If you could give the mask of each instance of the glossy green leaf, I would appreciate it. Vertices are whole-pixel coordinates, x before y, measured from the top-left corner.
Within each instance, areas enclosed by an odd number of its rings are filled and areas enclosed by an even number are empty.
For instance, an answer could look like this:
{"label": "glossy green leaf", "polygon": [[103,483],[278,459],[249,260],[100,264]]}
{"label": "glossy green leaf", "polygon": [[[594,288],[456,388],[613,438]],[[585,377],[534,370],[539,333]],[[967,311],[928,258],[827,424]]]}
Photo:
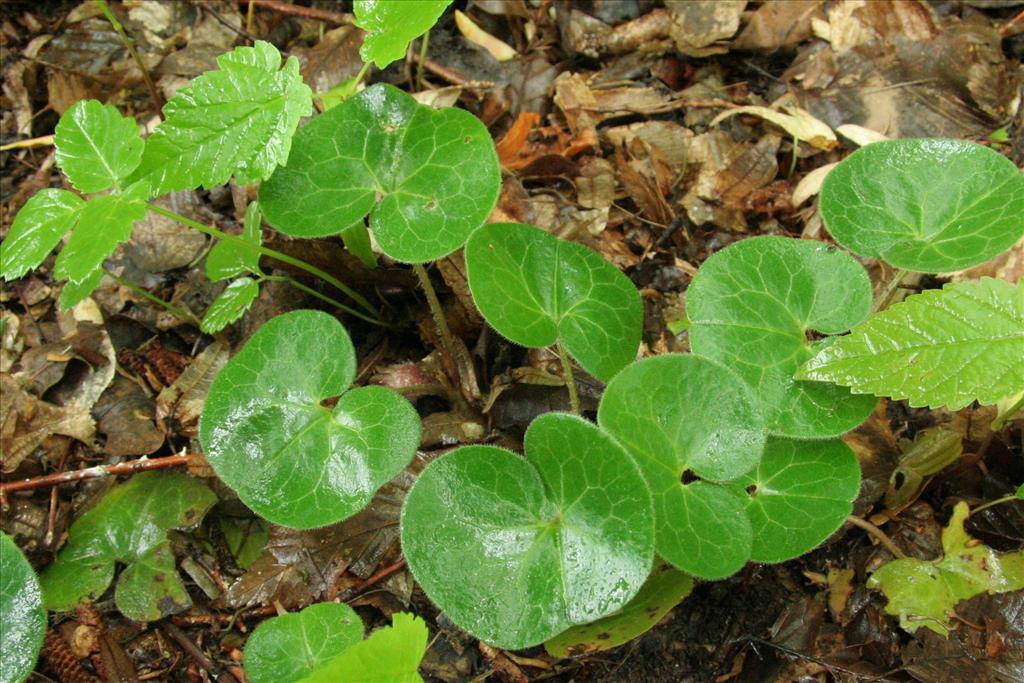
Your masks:
{"label": "glossy green leaf", "polygon": [[617,647],[641,635],[652,628],[676,605],[689,595],[693,587],[693,581],[691,577],[667,566],[660,571],[655,571],[633,599],[618,612],[591,623],[573,627],[545,642],[545,648],[552,656],[560,658],[579,656]]}
{"label": "glossy green leaf", "polygon": [[866,316],[871,304],[871,287],[865,270],[847,254],[818,242],[768,236],[744,239],[711,256],[701,267],[687,292],[687,313],[691,322],[690,337],[692,352],[720,362],[739,374],[755,390],[770,431],[780,435],[803,438],[819,438],[839,435],[859,425],[870,413],[876,402],[875,398],[852,395],[848,390],[825,383],[793,380],[795,372],[815,354],[805,334],[810,330],[833,335],[847,330]]}
{"label": "glossy green leaf", "polygon": [[20,683],[26,680],[35,668],[37,659],[47,627],[46,613],[43,609],[40,585],[33,569],[11,537],[4,533],[0,533],[0,653],[0,683]]}
{"label": "glossy green leaf", "polygon": [[66,311],[71,309],[89,297],[95,289],[99,286],[104,274],[103,268],[98,268],[78,283],[70,281],[65,282],[61,290],[58,302],[59,311]]}
{"label": "glossy green leaf", "polygon": [[746,505],[746,511],[753,529],[753,542],[750,559],[755,562],[778,563],[800,556],[821,543],[839,528],[849,515],[860,488],[860,466],[852,450],[841,440],[813,441],[776,438],[769,440],[762,459],[755,470],[739,480],[740,485],[746,487],[749,494]]}
{"label": "glossy green leaf", "polygon": [[262,213],[257,202],[253,201],[247,206],[241,237],[244,241],[222,240],[215,244],[207,256],[205,267],[207,276],[211,281],[215,282],[245,274],[258,272],[260,253],[255,247],[260,247],[262,240],[262,231],[261,227]]}
{"label": "glossy green leaf", "polygon": [[355,16],[354,24],[367,32],[359,54],[364,62],[373,62],[378,68],[383,69],[393,62],[405,57],[408,44],[431,29],[453,0],[355,0],[353,7]]}
{"label": "glossy green leaf", "polygon": [[524,440],[526,459],[494,446],[470,446],[456,449],[427,466],[407,496],[401,523],[402,546],[409,566],[422,589],[456,624],[488,643],[511,650],[538,644],[576,624],[588,623],[622,608],[641,587],[650,571],[653,553],[651,498],[639,472],[619,445],[591,423],[570,415],[550,412],[532,421]]}
{"label": "glossy green leaf", "polygon": [[41,577],[46,607],[51,610],[70,611],[82,600],[95,600],[107,589],[113,577],[115,562],[122,562],[128,565],[119,582],[115,597],[122,612],[130,618],[139,621],[152,620],[178,611],[189,603],[167,543],[167,530],[188,528],[197,524],[217,498],[204,483],[183,474],[159,472],[143,472],[112,488],[96,506],[78,518],[69,530],[70,539]]}
{"label": "glossy green leaf", "polygon": [[135,120],[124,116],[113,105],[104,105],[96,100],[80,100],[71,106],[61,117],[55,129],[56,163],[76,188],[83,193],[98,192],[112,188],[130,175],[140,163],[144,144]]}
{"label": "glossy green leaf", "polygon": [[599,425],[622,445],[638,465],[654,497],[655,521],[655,545],[657,553],[683,571],[706,578],[722,578],[740,569],[750,556],[751,530],[742,498],[732,491],[700,480],[683,484],[685,474],[721,481],[734,479],[754,468],[760,458],[766,442],[764,423],[752,393],[745,383],[729,370],[709,360],[691,355],[664,355],[635,362],[613,378],[604,393],[598,411]]}
{"label": "glossy green leaf", "polygon": [[352,608],[344,604],[326,602],[308,606],[300,612],[281,615],[262,622],[249,637],[245,644],[243,664],[250,683],[290,683],[308,676],[363,638],[363,623]]}
{"label": "glossy green leaf", "polygon": [[[258,514],[275,523],[295,528],[313,528],[333,523],[353,515],[367,505],[375,492],[409,464],[419,444],[420,420],[410,403],[395,391],[377,386],[349,389],[357,368],[355,354],[349,335],[337,320],[322,312],[301,310],[275,317],[256,332],[238,354],[219,372],[210,389],[200,423],[200,438],[207,458],[221,480],[236,491],[243,502]],[[323,406],[325,400],[341,396],[333,408]]]}
{"label": "glossy green leaf", "polygon": [[947,635],[953,623],[948,613],[954,613],[957,603],[984,592],[995,594],[1024,589],[1024,550],[1000,554],[971,538],[963,527],[969,512],[968,504],[961,502],[956,505],[949,524],[942,534],[944,556],[932,561],[909,558],[894,560],[873,573],[868,582],[869,587],[883,590],[888,600],[886,611],[890,614],[899,615],[901,627],[912,632],[921,627],[926,627],[943,636]]}
{"label": "glossy green leaf", "polygon": [[47,188],[39,191],[30,198],[18,213],[6,238],[0,246],[0,276],[9,281],[22,277],[30,270],[36,268],[60,242],[62,238],[76,223],[85,201],[73,193],[64,190]]}
{"label": "glossy green leaf", "polygon": [[264,41],[257,41],[253,47],[239,47],[217,58],[219,69],[202,74],[176,93],[164,107],[165,118],[147,139],[141,163],[133,177],[148,179],[154,196],[172,191],[224,185],[233,175],[241,185],[263,180],[288,159],[292,138],[300,118],[312,112],[311,90],[302,81],[298,59],[289,56],[282,69],[280,54],[274,46]]}
{"label": "glossy green leaf", "polygon": [[820,211],[830,235],[839,243],[859,255],[880,258],[900,268],[920,272],[946,272],[972,267],[1008,249],[1024,234],[1024,177],[1010,160],[995,151],[968,141],[947,139],[903,139],[873,143],[854,152],[829,173],[821,190]]}
{"label": "glossy green leaf", "polygon": [[909,400],[911,406],[947,407],[955,411],[976,400],[984,404],[994,404],[1004,397],[1024,390],[1024,286],[984,277],[982,280],[948,284],[941,290],[926,290],[873,316],[807,362],[799,374],[803,378],[834,382],[858,392]]}
{"label": "glossy green leaf", "polygon": [[296,134],[290,161],[260,186],[260,201],[268,221],[284,233],[299,237],[335,235],[371,213],[370,226],[383,253],[399,261],[421,263],[441,258],[463,245],[471,232],[482,224],[496,203],[500,187],[500,170],[494,145],[484,124],[467,112],[453,108],[438,110],[417,103],[411,96],[389,85],[378,83],[319,116]]}
{"label": "glossy green leaf", "polygon": [[105,259],[111,255],[119,244],[130,239],[134,223],[144,218],[147,210],[145,203],[122,195],[104,195],[92,198],[79,210],[77,225],[56,259],[54,273],[58,278],[66,278],[75,283],[81,283],[94,276],[94,272],[100,269]]}
{"label": "glossy green leaf", "polygon": [[376,630],[368,638],[353,645],[311,675],[302,679],[302,683],[423,683],[417,668],[426,651],[429,632],[423,620],[410,613],[394,613],[391,626]]}
{"label": "glossy green leaf", "polygon": [[201,331],[208,334],[214,334],[239,319],[251,305],[259,293],[259,285],[254,279],[243,277],[234,281],[215,299],[206,312],[200,325]]}
{"label": "glossy green leaf", "polygon": [[636,287],[618,268],[587,247],[560,239],[539,228],[515,223],[488,224],[475,232],[466,245],[465,253],[468,281],[475,302],[482,315],[495,330],[515,343],[534,348],[548,346],[559,340],[585,370],[605,381],[635,359],[640,340],[643,316],[642,304]]}

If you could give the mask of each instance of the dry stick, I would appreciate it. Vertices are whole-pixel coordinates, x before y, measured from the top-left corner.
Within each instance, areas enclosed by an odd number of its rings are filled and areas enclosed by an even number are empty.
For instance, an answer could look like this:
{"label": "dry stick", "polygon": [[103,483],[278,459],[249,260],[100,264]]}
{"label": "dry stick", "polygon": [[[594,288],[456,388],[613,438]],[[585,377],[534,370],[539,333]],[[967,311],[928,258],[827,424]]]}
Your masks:
{"label": "dry stick", "polygon": [[223,671],[208,658],[200,649],[184,632],[171,622],[164,622],[160,628],[173,640],[205,671],[221,683],[239,683],[237,678],[228,671]]}
{"label": "dry stick", "polygon": [[52,146],[54,142],[54,135],[49,135],[18,141],[0,146],[0,152],[9,150],[42,146]]}
{"label": "dry stick", "polygon": [[563,378],[568,391],[571,410],[575,415],[580,415],[580,403],[578,395],[577,387],[571,362],[565,349],[560,340],[556,344],[563,371]]}
{"label": "dry stick", "polygon": [[95,0],[104,15],[122,40],[141,73],[149,91],[150,96],[155,108],[157,115],[163,118],[162,110],[163,102],[146,68],[136,50],[132,39],[128,36],[120,22],[111,11],[104,0]]}
{"label": "dry stick", "polygon": [[288,15],[329,22],[340,25],[352,23],[354,18],[352,14],[335,12],[309,7],[302,6],[276,0],[236,0],[241,5],[253,5],[265,9]]}
{"label": "dry stick", "polygon": [[380,569],[358,585],[354,591],[357,595],[362,593],[371,587],[405,567],[406,563],[405,559],[400,559],[399,561]]}
{"label": "dry stick", "polygon": [[144,457],[126,462],[108,465],[104,465],[66,472],[38,476],[8,483],[0,484],[0,496],[5,496],[13,492],[57,486],[86,479],[135,473],[145,471],[156,470],[190,464],[193,456],[188,454],[177,455],[151,459]]}
{"label": "dry stick", "polygon": [[846,521],[864,530],[874,537],[892,554],[898,558],[903,559],[907,557],[905,553],[879,528],[870,522],[855,516],[849,515]]}

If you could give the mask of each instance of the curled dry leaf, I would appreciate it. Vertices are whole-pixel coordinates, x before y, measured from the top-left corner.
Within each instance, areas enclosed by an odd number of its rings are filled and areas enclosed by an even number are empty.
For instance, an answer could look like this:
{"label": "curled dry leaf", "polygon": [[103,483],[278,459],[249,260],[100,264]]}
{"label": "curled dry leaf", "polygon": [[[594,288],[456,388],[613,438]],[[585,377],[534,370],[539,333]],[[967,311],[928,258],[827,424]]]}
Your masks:
{"label": "curled dry leaf", "polygon": [[474,44],[484,49],[499,62],[507,61],[516,57],[518,53],[510,46],[479,27],[463,12],[456,10],[455,15],[456,25],[465,38]]}
{"label": "curled dry leaf", "polygon": [[829,126],[816,118],[807,111],[795,106],[785,106],[786,113],[776,111],[767,107],[753,106],[746,106],[724,111],[713,119],[710,125],[716,126],[725,119],[740,114],[749,114],[757,116],[777,125],[798,140],[804,141],[821,150],[829,150],[839,145],[835,134]]}

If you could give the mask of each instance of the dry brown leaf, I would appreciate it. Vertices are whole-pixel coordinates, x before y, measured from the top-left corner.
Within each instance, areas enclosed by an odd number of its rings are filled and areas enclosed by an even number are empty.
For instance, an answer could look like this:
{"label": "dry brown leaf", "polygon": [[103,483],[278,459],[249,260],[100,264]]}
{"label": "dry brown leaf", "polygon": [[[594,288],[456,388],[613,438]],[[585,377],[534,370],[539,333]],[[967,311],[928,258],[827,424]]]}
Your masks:
{"label": "dry brown leaf", "polygon": [[0,471],[7,473],[14,471],[46,438],[54,434],[69,436],[85,443],[91,442],[95,434],[95,424],[87,408],[76,405],[62,407],[42,400],[25,391],[14,378],[3,373],[0,377]]}
{"label": "dry brown leaf", "polygon": [[226,364],[228,357],[228,346],[220,341],[215,341],[196,357],[172,385],[163,389],[156,398],[156,419],[172,418],[176,421],[178,430],[190,436],[195,436],[205,399],[214,378],[221,368]]}

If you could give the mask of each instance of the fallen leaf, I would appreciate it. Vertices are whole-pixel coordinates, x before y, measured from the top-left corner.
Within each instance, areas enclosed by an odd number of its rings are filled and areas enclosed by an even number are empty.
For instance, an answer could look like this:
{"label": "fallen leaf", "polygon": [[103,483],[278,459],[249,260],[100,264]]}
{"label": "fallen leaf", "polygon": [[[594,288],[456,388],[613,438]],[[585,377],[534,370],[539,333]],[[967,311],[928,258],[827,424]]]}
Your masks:
{"label": "fallen leaf", "polygon": [[750,114],[764,119],[782,128],[793,137],[800,141],[804,141],[819,149],[827,151],[837,146],[838,142],[832,129],[826,124],[811,115],[808,111],[791,105],[785,107],[786,113],[776,111],[766,107],[754,106],[745,106],[727,110],[719,114],[711,121],[710,126],[714,127],[727,118],[741,114]]}
{"label": "fallen leaf", "polygon": [[516,57],[518,53],[510,46],[477,26],[468,16],[459,10],[455,10],[455,17],[456,25],[465,38],[474,44],[484,49],[499,62],[507,61]]}

